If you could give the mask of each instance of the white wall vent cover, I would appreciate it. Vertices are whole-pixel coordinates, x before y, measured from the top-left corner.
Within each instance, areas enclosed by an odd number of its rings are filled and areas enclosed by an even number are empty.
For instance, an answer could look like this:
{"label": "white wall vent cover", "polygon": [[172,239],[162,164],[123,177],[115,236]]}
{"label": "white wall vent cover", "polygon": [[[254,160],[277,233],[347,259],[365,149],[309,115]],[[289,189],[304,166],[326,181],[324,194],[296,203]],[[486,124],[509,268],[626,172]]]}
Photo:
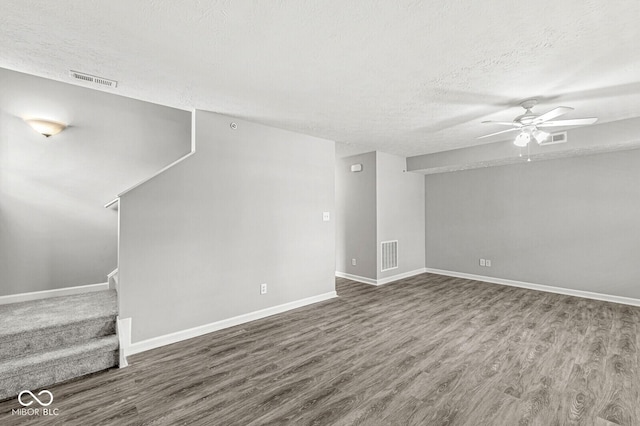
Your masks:
{"label": "white wall vent cover", "polygon": [[117,87],[117,81],[104,78],[83,73],[71,70],[69,74],[73,78],[84,82],[106,87],[115,88]]}
{"label": "white wall vent cover", "polygon": [[562,143],[566,143],[567,141],[567,133],[566,131],[564,132],[560,132],[551,134],[546,140],[539,144],[541,145],[549,145]]}
{"label": "white wall vent cover", "polygon": [[392,241],[386,241],[381,243],[381,271],[384,271],[398,268],[398,240]]}

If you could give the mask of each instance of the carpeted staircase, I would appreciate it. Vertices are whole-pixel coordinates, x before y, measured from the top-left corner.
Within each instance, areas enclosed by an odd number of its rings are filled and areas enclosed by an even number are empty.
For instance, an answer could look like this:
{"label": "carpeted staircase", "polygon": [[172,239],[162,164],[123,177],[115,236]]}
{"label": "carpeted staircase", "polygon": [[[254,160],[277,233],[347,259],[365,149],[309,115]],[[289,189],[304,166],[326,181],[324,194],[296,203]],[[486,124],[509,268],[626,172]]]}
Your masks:
{"label": "carpeted staircase", "polygon": [[116,322],[117,310],[116,293],[113,289],[69,296],[0,305],[0,400],[14,397],[23,390],[34,390],[84,375],[116,366],[118,362],[118,339],[116,335]]}

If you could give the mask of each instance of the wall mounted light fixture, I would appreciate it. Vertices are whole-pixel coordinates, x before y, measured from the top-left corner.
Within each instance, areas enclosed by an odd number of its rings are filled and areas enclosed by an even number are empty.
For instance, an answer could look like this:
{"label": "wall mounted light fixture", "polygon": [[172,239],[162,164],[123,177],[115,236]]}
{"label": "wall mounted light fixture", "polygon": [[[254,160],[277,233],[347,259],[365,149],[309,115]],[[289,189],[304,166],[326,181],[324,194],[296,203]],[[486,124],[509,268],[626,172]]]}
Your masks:
{"label": "wall mounted light fixture", "polygon": [[28,119],[24,119],[25,122],[36,131],[46,137],[49,137],[57,134],[64,130],[67,126],[67,124],[59,122],[48,120],[42,119],[30,118]]}

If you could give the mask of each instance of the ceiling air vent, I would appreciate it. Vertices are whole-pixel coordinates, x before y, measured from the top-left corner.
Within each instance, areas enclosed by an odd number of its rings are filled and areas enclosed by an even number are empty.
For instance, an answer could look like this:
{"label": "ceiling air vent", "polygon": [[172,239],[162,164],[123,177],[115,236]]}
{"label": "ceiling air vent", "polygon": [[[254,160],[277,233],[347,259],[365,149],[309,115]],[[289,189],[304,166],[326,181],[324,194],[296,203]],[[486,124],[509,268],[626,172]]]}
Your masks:
{"label": "ceiling air vent", "polygon": [[549,145],[563,143],[567,142],[567,132],[557,132],[559,133],[554,133],[549,136],[546,140],[539,144],[542,145]]}
{"label": "ceiling air vent", "polygon": [[75,79],[80,80],[84,82],[102,86],[106,87],[115,88],[117,87],[117,81],[104,78],[83,73],[71,70],[70,72],[70,76]]}

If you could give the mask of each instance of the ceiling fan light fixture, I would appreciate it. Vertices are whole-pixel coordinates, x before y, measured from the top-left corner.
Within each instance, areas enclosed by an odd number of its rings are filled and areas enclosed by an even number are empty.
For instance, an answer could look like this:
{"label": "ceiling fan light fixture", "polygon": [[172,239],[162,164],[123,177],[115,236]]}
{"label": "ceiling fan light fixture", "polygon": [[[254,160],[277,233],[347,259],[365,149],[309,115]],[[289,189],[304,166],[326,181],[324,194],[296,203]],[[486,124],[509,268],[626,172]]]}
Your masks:
{"label": "ceiling fan light fixture", "polygon": [[546,132],[539,130],[536,129],[533,133],[533,135],[537,142],[540,144],[546,140],[549,136],[550,134]]}
{"label": "ceiling fan light fixture", "polygon": [[523,147],[527,146],[531,138],[528,132],[521,132],[516,138],[514,142],[515,145],[519,147]]}
{"label": "ceiling fan light fixture", "polygon": [[541,115],[532,112],[532,108],[537,104],[537,99],[529,99],[520,104],[525,109],[525,113],[516,117],[512,122],[504,121],[494,121],[488,120],[482,121],[482,123],[508,126],[509,129],[492,133],[478,137],[477,139],[482,139],[513,131],[519,132],[513,143],[519,147],[527,147],[533,137],[540,146],[552,135],[538,128],[574,126],[583,126],[592,124],[597,121],[597,117],[560,120],[556,120],[556,118],[574,110],[570,107],[559,106]]}

